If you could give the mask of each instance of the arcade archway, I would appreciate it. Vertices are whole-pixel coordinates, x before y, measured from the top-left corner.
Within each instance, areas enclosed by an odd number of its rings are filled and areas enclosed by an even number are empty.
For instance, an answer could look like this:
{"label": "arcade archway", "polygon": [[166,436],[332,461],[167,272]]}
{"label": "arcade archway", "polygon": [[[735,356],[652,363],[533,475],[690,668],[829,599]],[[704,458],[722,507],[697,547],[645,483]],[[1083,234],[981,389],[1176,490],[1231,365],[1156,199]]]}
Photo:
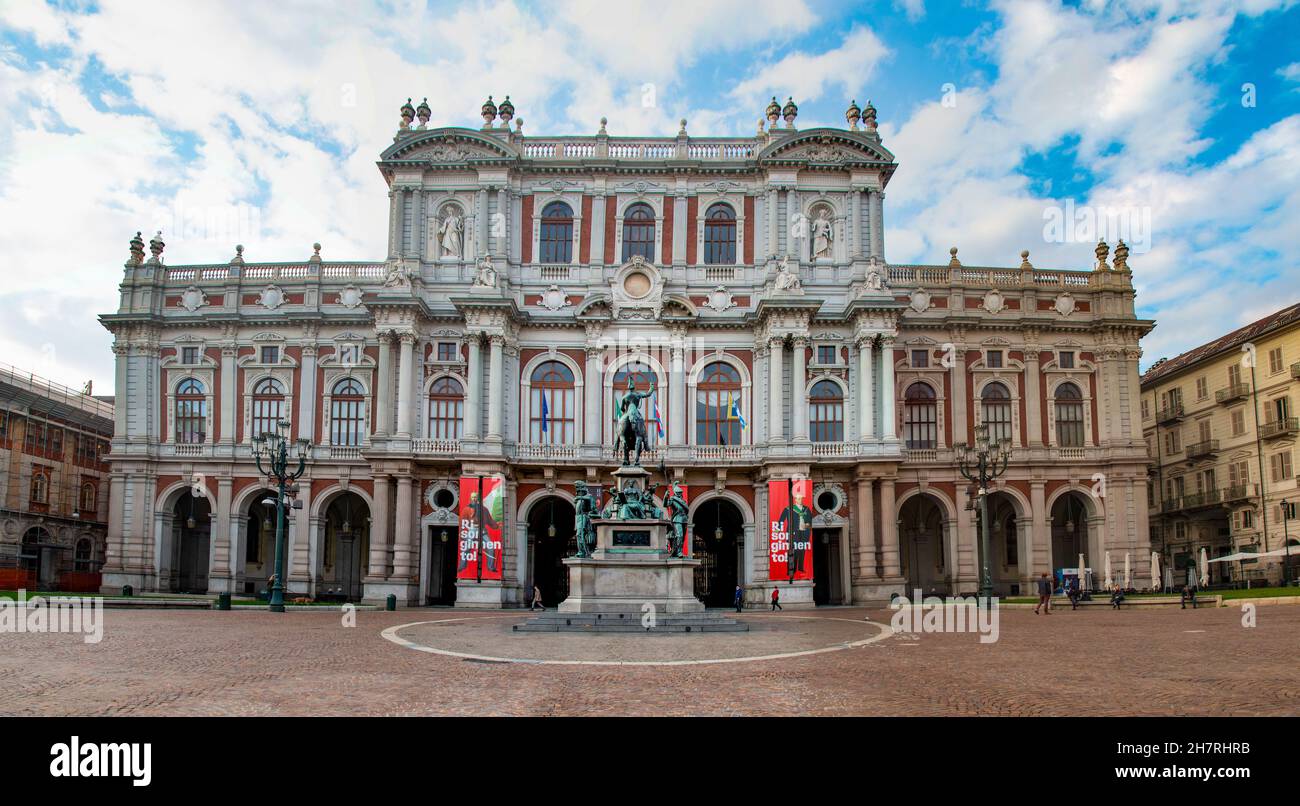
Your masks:
{"label": "arcade archway", "polygon": [[178,496],[172,510],[173,522],[173,567],[175,571],[172,592],[198,594],[207,593],[210,555],[211,507],[206,497],[186,493]]}
{"label": "arcade archway", "polygon": [[703,501],[694,513],[689,542],[690,555],[702,563],[695,573],[695,594],[707,607],[728,607],[734,603],[734,592],[740,578],[741,560],[740,554],[744,543],[744,519],[739,507],[719,495],[710,500]]}
{"label": "arcade archway", "polygon": [[907,499],[899,511],[900,561],[903,575],[908,581],[907,594],[910,598],[918,588],[924,594],[946,594],[951,591],[946,576],[946,562],[944,542],[944,508],[939,500],[928,494],[922,493]]}
{"label": "arcade archway", "polygon": [[[551,495],[539,500],[530,508],[527,523],[528,549],[531,584],[539,588],[544,607],[555,607],[568,596],[569,588],[568,568],[561,561],[566,557],[575,555],[577,550],[574,528],[575,511],[572,504],[563,498]],[[527,589],[525,599],[531,601],[531,586]]]}
{"label": "arcade archway", "polygon": [[363,592],[362,579],[369,550],[370,512],[365,500],[354,492],[344,492],[330,502],[325,512],[323,550],[318,589],[318,596],[352,602],[361,600]]}
{"label": "arcade archway", "polygon": [[[1063,568],[1076,568],[1079,563],[1079,555],[1083,553],[1085,565],[1094,565],[1094,559],[1089,556],[1089,504],[1086,498],[1078,492],[1071,490],[1064,493],[1053,502],[1051,509],[1051,560],[1054,573]],[[1082,580],[1080,585],[1086,585],[1086,580]]]}

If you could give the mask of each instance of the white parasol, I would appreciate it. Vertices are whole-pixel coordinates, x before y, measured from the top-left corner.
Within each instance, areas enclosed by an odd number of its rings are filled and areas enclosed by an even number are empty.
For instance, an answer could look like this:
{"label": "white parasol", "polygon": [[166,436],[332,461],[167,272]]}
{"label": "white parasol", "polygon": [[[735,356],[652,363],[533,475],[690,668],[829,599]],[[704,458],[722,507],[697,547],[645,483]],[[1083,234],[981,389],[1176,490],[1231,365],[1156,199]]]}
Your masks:
{"label": "white parasol", "polygon": [[1105,580],[1105,587],[1108,591],[1113,585],[1111,559],[1109,550],[1105,554],[1104,562]]}
{"label": "white parasol", "polygon": [[1130,587],[1132,583],[1131,570],[1131,552],[1125,552],[1124,573],[1124,578],[1123,585],[1126,589]]}
{"label": "white parasol", "polygon": [[1160,581],[1160,577],[1159,556],[1157,552],[1152,552],[1151,557],[1151,577],[1153,590],[1158,590],[1161,588]]}
{"label": "white parasol", "polygon": [[1208,584],[1209,576],[1209,571],[1207,549],[1203,546],[1200,552],[1200,578],[1197,584],[1204,585]]}

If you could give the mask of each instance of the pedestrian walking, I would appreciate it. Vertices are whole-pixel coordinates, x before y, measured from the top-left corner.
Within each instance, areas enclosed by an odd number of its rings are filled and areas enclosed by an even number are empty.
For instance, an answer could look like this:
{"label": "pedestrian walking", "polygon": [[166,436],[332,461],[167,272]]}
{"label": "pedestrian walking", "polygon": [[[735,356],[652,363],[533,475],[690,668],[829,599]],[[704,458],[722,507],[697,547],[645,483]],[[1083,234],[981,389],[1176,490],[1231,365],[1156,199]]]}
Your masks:
{"label": "pedestrian walking", "polygon": [[739,583],[736,587],[734,594],[734,604],[736,612],[742,612],[743,596],[743,588]]}
{"label": "pedestrian walking", "polygon": [[1112,586],[1111,602],[1113,609],[1119,610],[1124,599],[1124,594],[1122,588],[1117,584]]}
{"label": "pedestrian walking", "polygon": [[535,584],[533,592],[532,602],[530,606],[530,611],[539,609],[544,610],[545,608],[542,599],[542,595],[539,587]]}
{"label": "pedestrian walking", "polygon": [[1035,614],[1039,613],[1041,607],[1043,610],[1044,614],[1050,614],[1050,600],[1052,592],[1052,585],[1046,572],[1043,572],[1037,584],[1038,602],[1034,610]]}
{"label": "pedestrian walking", "polygon": [[782,610],[783,609],[779,601],[779,590],[774,587],[771,597],[771,611]]}
{"label": "pedestrian walking", "polygon": [[1067,583],[1067,595],[1071,604],[1071,609],[1076,611],[1080,598],[1079,582],[1077,577],[1070,579]]}

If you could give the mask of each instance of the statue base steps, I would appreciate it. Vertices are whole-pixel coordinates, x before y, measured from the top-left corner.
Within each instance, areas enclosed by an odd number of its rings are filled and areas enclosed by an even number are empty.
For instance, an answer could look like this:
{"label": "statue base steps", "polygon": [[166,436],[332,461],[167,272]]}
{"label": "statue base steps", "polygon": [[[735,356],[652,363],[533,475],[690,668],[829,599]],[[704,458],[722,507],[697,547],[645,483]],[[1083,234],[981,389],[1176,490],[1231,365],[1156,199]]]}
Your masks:
{"label": "statue base steps", "polygon": [[749,630],[749,626],[718,612],[701,612],[671,615],[658,614],[652,622],[641,611],[582,614],[558,612],[548,612],[512,628],[516,632],[547,632],[618,633],[690,633],[745,632]]}

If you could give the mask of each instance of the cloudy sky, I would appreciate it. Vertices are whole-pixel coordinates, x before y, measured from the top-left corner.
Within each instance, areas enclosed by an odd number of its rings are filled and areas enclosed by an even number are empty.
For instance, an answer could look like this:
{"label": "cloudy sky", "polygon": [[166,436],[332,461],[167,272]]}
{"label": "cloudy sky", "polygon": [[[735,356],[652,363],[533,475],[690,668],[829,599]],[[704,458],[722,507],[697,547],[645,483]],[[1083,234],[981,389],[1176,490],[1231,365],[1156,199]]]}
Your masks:
{"label": "cloudy sky", "polygon": [[437,125],[477,126],[484,96],[511,96],[528,134],[593,134],[604,116],[613,135],[671,135],[685,116],[694,135],[750,135],[771,95],[797,99],[800,126],[841,125],[849,99],[878,107],[882,137],[901,163],[887,193],[886,258],[895,263],[945,263],[952,245],[967,265],[1018,265],[1022,248],[1039,267],[1087,269],[1098,234],[1090,216],[1111,212],[1109,237],[1129,240],[1141,314],[1160,323],[1144,343],[1144,367],[1300,299],[1300,11],[1296,0],[1049,0],[822,2],[815,0],[662,0],[642,5],[591,0],[338,3],[333,8],[292,0],[262,3],[0,0],[0,297],[0,359],[77,387],[93,377],[97,393],[112,389],[111,341],[94,316],[112,310],[130,235],[163,228],[170,264],[226,262],[241,242],[248,260],[305,260],[318,240],[327,259],[383,259],[387,190],[373,163],[394,132],[401,102],[428,97]]}

